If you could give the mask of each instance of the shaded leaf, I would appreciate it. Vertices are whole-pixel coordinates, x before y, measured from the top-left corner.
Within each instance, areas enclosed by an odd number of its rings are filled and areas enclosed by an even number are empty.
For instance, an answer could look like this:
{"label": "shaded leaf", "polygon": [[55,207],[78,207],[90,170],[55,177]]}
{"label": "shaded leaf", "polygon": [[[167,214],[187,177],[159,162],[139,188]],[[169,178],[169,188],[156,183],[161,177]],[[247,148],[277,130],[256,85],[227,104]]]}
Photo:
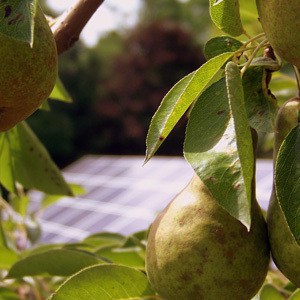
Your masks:
{"label": "shaded leaf", "polygon": [[141,250],[138,248],[123,248],[105,247],[107,248],[102,248],[94,253],[109,260],[110,262],[124,265],[141,269],[144,269],[145,263],[145,262],[141,254],[140,255]]}
{"label": "shaded leaf", "polygon": [[[241,82],[235,82],[242,79],[229,78],[229,82],[222,79],[208,88],[199,98],[193,108],[187,127],[184,154],[187,160],[201,179],[206,185],[218,203],[223,207],[234,217],[241,221],[245,226],[249,227],[250,223],[250,216],[249,195],[251,201],[251,185],[253,173],[253,154],[252,141],[251,134],[247,119],[245,108],[242,104],[243,98],[243,94]],[[239,154],[241,153],[244,166],[244,174]],[[237,144],[237,135],[240,140],[239,151]],[[234,84],[235,91],[233,93],[231,84]],[[247,183],[247,187],[245,186],[244,177],[246,177]],[[250,141],[247,140],[250,134]]]}
{"label": "shaded leaf", "polygon": [[230,119],[230,115],[225,78],[224,78],[213,84],[200,95],[195,104],[191,112],[186,131],[186,136],[184,146],[184,154],[192,153],[203,152],[210,150],[222,137]]}
{"label": "shaded leaf", "polygon": [[205,44],[204,49],[204,54],[207,60],[226,52],[234,52],[240,49],[243,45],[244,44],[240,41],[228,36],[218,36],[220,37],[215,37],[211,39]]}
{"label": "shaded leaf", "polygon": [[240,16],[239,5],[239,0],[210,0],[210,12],[211,18],[214,23],[219,29],[228,34],[234,36],[239,36],[244,32]]}
{"label": "shaded leaf", "polygon": [[296,241],[300,246],[300,204],[299,200],[300,196],[300,183],[299,185],[300,177],[300,137],[300,124],[292,129],[283,142],[279,150],[275,166],[275,184],[277,197],[284,214],[289,227]]}
{"label": "shaded leaf", "polygon": [[99,249],[103,247],[114,246],[122,246],[126,240],[126,237],[120,234],[116,233],[104,232],[100,232],[102,233],[96,233],[85,238],[82,242],[92,246],[96,249]]}
{"label": "shaded leaf", "polygon": [[146,299],[150,299],[150,297],[155,295],[155,293],[151,288],[147,278],[143,273],[135,269],[129,267],[113,264],[109,265],[103,264],[105,265],[93,266],[89,267],[79,272],[68,279],[48,300],[77,300],[79,294],[81,300],[105,300]]}
{"label": "shaded leaf", "polygon": [[33,44],[34,17],[36,12],[37,0],[7,0],[5,1],[0,1],[0,33],[19,40]]}
{"label": "shaded leaf", "polygon": [[246,108],[248,117],[251,127],[252,127],[259,132],[274,132],[275,121],[277,109],[277,105],[276,100],[269,91],[267,84],[267,72],[264,68],[260,67],[250,67],[244,74],[242,79],[244,94]]}
{"label": "shaded leaf", "polygon": [[40,253],[28,256],[14,264],[8,273],[7,278],[20,278],[26,276],[48,275],[53,276],[69,276],[88,266],[98,264],[104,262],[92,255],[84,252],[72,250],[62,249],[53,249],[55,250],[50,250]]}
{"label": "shaded leaf", "polygon": [[20,298],[15,292],[10,289],[4,287],[0,287],[0,300],[20,300]]}
{"label": "shaded leaf", "polygon": [[194,72],[185,77],[174,86],[163,99],[160,106],[153,117],[148,131],[147,140],[146,161],[148,161],[155,153],[179,120],[189,107],[207,87],[210,82],[224,64],[234,53],[224,53],[215,57],[207,62]]}

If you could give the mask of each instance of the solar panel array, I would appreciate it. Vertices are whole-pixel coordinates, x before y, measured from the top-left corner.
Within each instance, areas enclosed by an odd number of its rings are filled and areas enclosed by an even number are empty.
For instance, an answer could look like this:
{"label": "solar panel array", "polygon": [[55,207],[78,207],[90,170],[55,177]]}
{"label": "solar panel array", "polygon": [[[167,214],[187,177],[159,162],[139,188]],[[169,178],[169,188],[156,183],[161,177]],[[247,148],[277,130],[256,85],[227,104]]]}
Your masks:
{"label": "solar panel array", "polygon": [[[159,211],[167,205],[172,199],[189,181],[193,174],[193,170],[182,157],[155,157],[143,166],[143,156],[101,156],[87,155],[66,168],[63,173],[68,182],[81,185],[86,190],[85,194],[74,198],[64,197],[59,201],[45,210],[40,220],[43,232],[40,242],[55,243],[78,241],[93,233],[104,231],[123,233],[127,235],[137,231],[147,229]],[[272,162],[268,160],[257,160],[257,198],[262,207],[266,210],[272,186]],[[42,195],[38,192],[33,192],[31,208],[33,211],[39,208]]]}

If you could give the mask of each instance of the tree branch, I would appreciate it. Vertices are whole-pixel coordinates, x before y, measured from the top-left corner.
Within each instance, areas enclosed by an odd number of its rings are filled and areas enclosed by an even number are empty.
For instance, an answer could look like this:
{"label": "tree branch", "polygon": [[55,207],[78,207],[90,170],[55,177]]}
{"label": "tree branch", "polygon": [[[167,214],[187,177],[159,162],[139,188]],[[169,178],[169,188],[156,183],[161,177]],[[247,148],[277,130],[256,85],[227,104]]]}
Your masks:
{"label": "tree branch", "polygon": [[78,0],[77,3],[60,16],[57,19],[55,23],[52,27],[53,32],[57,47],[58,55],[69,49],[79,38],[81,32],[85,26],[92,16],[104,1],[105,0]]}

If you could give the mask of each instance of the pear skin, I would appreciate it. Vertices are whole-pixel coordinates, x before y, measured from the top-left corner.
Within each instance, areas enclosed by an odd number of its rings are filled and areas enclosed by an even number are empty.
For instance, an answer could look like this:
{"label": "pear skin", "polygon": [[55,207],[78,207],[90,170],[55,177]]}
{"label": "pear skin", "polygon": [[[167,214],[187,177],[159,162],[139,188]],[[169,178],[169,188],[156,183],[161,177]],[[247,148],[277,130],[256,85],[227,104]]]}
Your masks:
{"label": "pear skin", "polygon": [[[280,271],[294,284],[298,287],[300,287],[300,248],[293,236],[290,230],[283,213],[276,195],[277,194],[274,185],[267,213],[267,224],[268,228],[271,251],[274,262]],[[287,134],[298,124],[298,117],[300,109],[300,98],[294,98],[284,103],[278,113],[276,123],[275,141],[274,150],[274,161],[276,160],[277,154],[282,143]]]}
{"label": "pear skin", "polygon": [[208,189],[198,176],[194,175],[190,182],[158,216],[150,228],[146,253],[146,269],[148,277],[154,289],[166,300],[214,300],[218,299],[227,300],[237,299],[242,300],[250,300],[258,291],[262,285],[267,274],[270,258],[266,224],[257,201],[253,199],[251,208],[252,220],[250,231],[216,202]]}
{"label": "pear skin", "polygon": [[53,35],[46,19],[39,5],[35,17],[34,40],[32,48],[28,43],[14,39],[0,33],[0,57],[3,58],[0,70],[0,131],[8,130],[37,110],[43,101],[47,99],[51,92],[56,82],[58,67],[56,44]]}
{"label": "pear skin", "polygon": [[299,19],[300,11],[300,0],[256,0],[257,7],[260,21],[267,38],[275,51],[281,58],[294,65],[300,68],[300,17]]}

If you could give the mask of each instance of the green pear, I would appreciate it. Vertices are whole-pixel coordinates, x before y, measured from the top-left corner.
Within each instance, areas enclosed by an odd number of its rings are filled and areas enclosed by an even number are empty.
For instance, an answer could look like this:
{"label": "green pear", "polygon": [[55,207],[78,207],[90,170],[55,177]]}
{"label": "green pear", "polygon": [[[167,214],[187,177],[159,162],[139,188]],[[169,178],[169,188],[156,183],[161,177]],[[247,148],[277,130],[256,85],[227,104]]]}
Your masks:
{"label": "green pear", "polygon": [[256,0],[260,21],[264,31],[271,45],[275,51],[281,58],[294,65],[300,68],[300,17],[299,19],[300,11],[300,0]]}
{"label": "green pear", "polygon": [[[283,213],[276,195],[276,191],[274,185],[267,213],[267,221],[269,236],[271,251],[274,262],[280,271],[293,283],[300,288],[300,248],[293,236],[290,230]],[[282,143],[287,134],[298,124],[298,118],[300,110],[300,98],[294,98],[287,101],[280,109],[277,116],[276,124],[274,152],[274,161],[276,160],[277,154]]]}
{"label": "green pear", "polygon": [[0,33],[0,55],[2,58],[2,62],[0,70],[0,131],[4,131],[9,129],[32,114],[50,94],[55,84],[58,66],[56,44],[52,32],[44,15],[40,7],[37,7],[37,11],[35,16],[34,41],[32,48],[28,43],[14,39]]}
{"label": "green pear", "polygon": [[153,287],[165,300],[214,300],[218,299],[227,300],[249,300],[256,294],[262,285],[267,274],[270,258],[266,223],[254,195],[254,185],[251,212],[252,219],[250,231],[239,221],[230,215],[224,208],[219,205],[198,175],[194,175],[190,182],[158,216],[150,228],[146,252],[146,269],[149,280]]}

